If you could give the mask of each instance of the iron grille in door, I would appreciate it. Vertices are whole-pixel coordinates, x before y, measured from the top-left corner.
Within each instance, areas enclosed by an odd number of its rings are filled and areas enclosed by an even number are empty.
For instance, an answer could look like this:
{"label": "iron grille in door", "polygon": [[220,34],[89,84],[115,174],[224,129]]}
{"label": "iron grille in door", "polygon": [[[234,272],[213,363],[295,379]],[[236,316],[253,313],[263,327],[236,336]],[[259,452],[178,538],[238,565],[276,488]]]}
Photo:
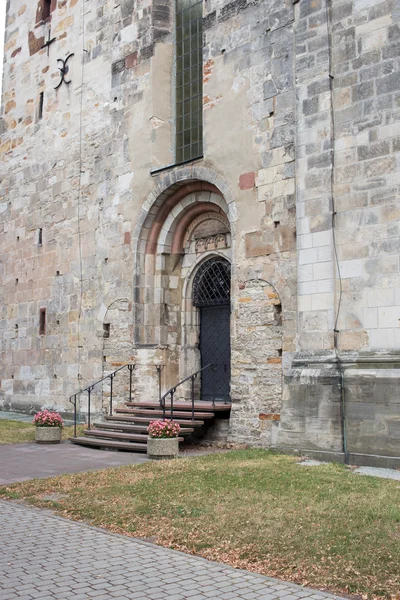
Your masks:
{"label": "iron grille in door", "polygon": [[229,262],[220,258],[214,258],[205,262],[200,266],[195,278],[193,286],[193,304],[199,307],[230,304],[231,268]]}
{"label": "iron grille in door", "polygon": [[230,364],[231,358],[230,335],[230,298],[231,268],[228,261],[218,257],[204,262],[199,268],[194,281],[193,292],[193,303],[200,308],[200,342],[201,364],[202,368],[210,364],[214,365],[211,369],[207,369],[202,373],[201,392],[202,400],[228,401],[230,397]]}

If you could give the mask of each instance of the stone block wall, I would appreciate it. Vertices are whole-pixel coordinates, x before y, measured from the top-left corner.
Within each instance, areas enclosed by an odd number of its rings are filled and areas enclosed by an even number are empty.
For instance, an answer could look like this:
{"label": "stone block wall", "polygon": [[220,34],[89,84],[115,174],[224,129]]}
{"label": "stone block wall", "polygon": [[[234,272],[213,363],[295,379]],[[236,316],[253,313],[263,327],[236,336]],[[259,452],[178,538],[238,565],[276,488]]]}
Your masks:
{"label": "stone block wall", "polygon": [[364,464],[385,467],[398,467],[400,458],[399,413],[399,389],[400,374],[398,357],[395,353],[382,355],[373,352],[361,354],[355,352],[343,354],[339,362],[336,356],[310,355],[294,361],[292,373],[286,378],[283,399],[283,405],[276,444],[282,449],[291,449],[305,454],[309,453],[330,460],[347,461],[351,464]]}
{"label": "stone block wall", "polygon": [[346,428],[347,450],[355,462],[359,460],[357,455],[366,454],[399,458],[400,430],[399,390],[400,382],[400,371],[398,363],[384,363],[372,358],[369,363],[358,362],[351,368],[345,370],[344,379],[346,403]]}
{"label": "stone block wall", "polygon": [[344,2],[332,12],[332,52],[334,83],[335,129],[335,191],[336,195],[338,256],[343,286],[342,309],[339,316],[339,346],[341,350],[391,350],[400,348],[399,247],[398,243],[399,231],[400,106],[399,57],[400,48],[399,7],[397,2],[370,2],[361,0],[353,3]]}
{"label": "stone block wall", "polygon": [[241,285],[241,290],[237,298],[237,312],[235,316],[238,324],[232,351],[232,362],[234,366],[232,377],[231,395],[234,400],[231,417],[229,436],[232,440],[245,442],[250,439],[268,447],[273,444],[273,432],[276,428],[281,408],[282,388],[282,308],[280,299],[274,288],[263,280],[253,280]]}
{"label": "stone block wall", "polygon": [[[138,7],[126,0],[115,5],[109,2],[59,2],[46,22],[36,21],[36,4],[14,0],[8,3],[0,149],[2,174],[1,201],[1,252],[2,256],[1,343],[2,380],[0,402],[6,408],[29,410],[45,407],[69,410],[68,395],[103,375],[103,324],[105,312],[117,299],[126,298],[132,303],[132,264],[131,231],[141,203],[133,203],[133,190],[135,145],[130,136],[129,111],[139,103],[148,110],[148,119],[142,112],[134,136],[143,136],[142,151],[145,156],[145,168],[151,165],[151,133],[152,99],[150,87],[150,63],[154,48],[153,35],[161,37],[161,16],[153,14],[152,3],[143,3]],[[72,83],[55,88],[60,80],[59,59],[70,55],[66,79]],[[46,309],[46,334],[39,335],[39,315],[42,308]],[[121,347],[119,361],[113,360],[111,367],[133,353]],[[56,37],[48,48],[42,48],[44,41]],[[129,343],[132,349],[132,331],[128,332]],[[43,97],[43,110],[40,114],[41,93]]]}
{"label": "stone block wall", "polygon": [[[61,410],[69,409],[68,396],[120,364],[117,355],[152,361],[155,355],[166,353],[165,361],[176,375],[180,363],[179,336],[172,331],[175,322],[165,323],[167,350],[142,347],[135,335],[135,314],[122,339],[104,336],[107,311],[124,299],[136,306],[134,234],[146,205],[149,209],[164,176],[152,172],[174,162],[173,55],[173,3],[71,0],[55,4],[48,19],[41,21],[39,0],[31,4],[18,0],[8,2],[0,152],[2,175],[0,211],[2,278],[0,336],[2,366],[0,402],[3,407],[30,410],[46,406]],[[290,70],[293,9],[290,3],[273,0],[266,2],[231,2],[219,0],[204,5],[204,125],[205,157],[197,172],[191,167],[171,169],[170,182],[198,177],[214,182],[221,181],[229,201],[233,271],[255,259],[268,262],[267,281],[286,287],[286,277],[295,285],[294,128],[293,124],[294,90]],[[70,55],[65,83],[55,90],[60,80],[59,61]],[[46,309],[46,335],[39,334],[40,309]],[[135,389],[155,392],[138,375]],[[292,347],[295,315],[290,314]],[[137,292],[146,300],[145,286]],[[168,374],[164,385],[174,384]],[[166,297],[177,293],[168,289]]]}
{"label": "stone block wall", "polygon": [[304,453],[317,450],[329,453],[336,453],[340,454],[343,450],[343,427],[341,407],[341,373],[334,361],[328,362],[325,357],[310,357],[308,361],[295,361],[292,370],[285,379],[281,416],[277,438],[277,445],[281,448],[292,448]]}
{"label": "stone block wall", "polygon": [[399,274],[398,222],[399,150],[397,141],[399,132],[399,9],[395,1],[370,2],[361,0],[334,2],[302,2],[296,7],[295,32],[296,45],[297,117],[297,224],[299,259],[298,305],[300,322],[300,348],[304,350],[331,349],[333,345],[333,329],[338,329],[338,351],[399,349],[398,333],[400,312],[398,292]]}
{"label": "stone block wall", "polygon": [[[5,63],[0,133],[1,186],[0,191],[0,311],[1,407],[31,410],[44,406],[67,411],[69,395],[131,357],[138,362],[135,388],[140,399],[151,399],[158,394],[155,364],[166,364],[163,383],[166,389],[195,365],[198,324],[186,290],[201,246],[171,244],[177,221],[194,205],[208,202],[223,216],[225,243],[214,251],[232,261],[232,396],[234,404],[229,436],[259,445],[304,444],[336,451],[340,444],[338,360],[345,352],[396,352],[400,347],[399,242],[399,18],[398,0],[300,0],[206,0],[203,9],[204,48],[203,71],[204,158],[187,165],[175,165],[174,90],[174,2],[123,0],[71,0],[53,3],[48,18],[41,20],[41,1],[10,0],[7,5]],[[174,205],[153,242],[153,254],[147,254],[147,236],[160,211],[179,188],[196,182],[206,186]],[[281,324],[259,324],[258,295],[265,288],[277,294],[282,307]],[[110,328],[117,337],[104,338],[104,323],[121,301],[128,307],[120,324]],[[254,356],[258,377],[251,378],[242,357],[259,334],[262,344]],[[60,59],[68,58],[67,82],[61,83]],[[242,299],[249,293],[254,309],[244,311]],[[46,309],[45,331],[40,332],[40,313]],[[359,451],[364,436],[355,433]],[[393,389],[388,375],[381,385]],[[184,332],[186,316],[191,330]]]}
{"label": "stone block wall", "polygon": [[296,109],[296,159],[298,278],[297,293],[298,297],[299,339],[299,350],[330,350],[333,346],[333,332],[335,320],[335,296],[336,292],[332,222],[332,203],[333,133],[331,94],[330,30],[328,4],[323,0],[319,2],[301,2],[295,6],[296,13],[294,34],[295,46],[295,70],[297,102]]}
{"label": "stone block wall", "polygon": [[[344,447],[343,434],[348,436],[349,453],[400,455],[400,444],[394,432],[397,420],[397,403],[393,400],[398,371],[370,374],[371,386],[367,394],[365,419],[358,420],[360,405],[359,394],[367,377],[366,372],[340,365],[347,353],[375,353],[380,369],[386,364],[382,355],[398,348],[397,337],[400,315],[398,289],[399,253],[395,239],[398,233],[399,157],[397,143],[399,120],[399,8],[396,2],[359,0],[354,2],[302,2],[296,5],[295,18],[297,106],[296,151],[298,278],[298,353],[286,381],[278,444],[295,448],[337,451]],[[344,371],[346,382],[343,397],[341,377]]]}

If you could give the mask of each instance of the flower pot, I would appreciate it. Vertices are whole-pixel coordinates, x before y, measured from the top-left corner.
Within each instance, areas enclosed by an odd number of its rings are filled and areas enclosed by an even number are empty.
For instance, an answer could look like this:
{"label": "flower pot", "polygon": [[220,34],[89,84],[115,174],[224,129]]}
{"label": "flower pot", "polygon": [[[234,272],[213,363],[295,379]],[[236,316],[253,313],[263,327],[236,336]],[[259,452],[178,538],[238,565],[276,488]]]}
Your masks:
{"label": "flower pot", "polygon": [[58,443],[61,441],[62,433],[62,427],[49,427],[43,426],[41,427],[36,427],[36,434],[35,439],[37,443],[44,443],[42,444],[49,443],[47,444],[54,443]]}
{"label": "flower pot", "polygon": [[148,437],[147,442],[147,453],[150,458],[158,460],[163,459],[169,459],[176,458],[179,453],[179,438],[154,438]]}

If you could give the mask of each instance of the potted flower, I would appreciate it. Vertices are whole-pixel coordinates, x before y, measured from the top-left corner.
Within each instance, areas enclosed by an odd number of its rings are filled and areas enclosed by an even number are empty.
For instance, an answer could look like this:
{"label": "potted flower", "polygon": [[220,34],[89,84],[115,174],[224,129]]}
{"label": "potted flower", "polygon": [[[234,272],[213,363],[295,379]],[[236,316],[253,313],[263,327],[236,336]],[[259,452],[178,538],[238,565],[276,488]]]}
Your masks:
{"label": "potted flower", "polygon": [[34,416],[33,423],[36,427],[36,436],[35,438],[37,443],[58,443],[61,441],[62,429],[64,425],[63,420],[59,413],[44,410],[39,412]]}
{"label": "potted flower", "polygon": [[165,459],[176,458],[179,453],[179,439],[180,425],[171,420],[157,421],[152,421],[148,427],[147,452],[150,458],[155,459]]}

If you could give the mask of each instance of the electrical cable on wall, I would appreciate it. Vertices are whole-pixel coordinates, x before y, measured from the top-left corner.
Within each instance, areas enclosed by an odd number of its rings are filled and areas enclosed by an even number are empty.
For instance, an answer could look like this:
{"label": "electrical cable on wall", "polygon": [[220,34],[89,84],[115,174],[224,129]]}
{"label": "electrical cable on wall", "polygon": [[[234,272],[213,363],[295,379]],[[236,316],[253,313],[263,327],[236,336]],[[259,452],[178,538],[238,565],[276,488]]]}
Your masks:
{"label": "electrical cable on wall", "polygon": [[334,190],[335,180],[335,144],[336,138],[335,133],[336,129],[334,107],[334,84],[333,86],[334,78],[332,71],[332,39],[331,26],[330,9],[329,4],[330,0],[326,0],[325,9],[326,7],[326,16],[328,40],[328,67],[330,87],[330,103],[331,125],[331,166],[330,191],[332,218],[332,231],[334,255],[338,275],[339,289],[339,293],[334,326],[334,348],[337,355],[338,329],[338,324],[342,300],[343,289],[340,265],[337,249],[337,244],[335,227],[336,225],[336,215]]}
{"label": "electrical cable on wall", "polygon": [[347,446],[347,424],[344,375],[343,364],[338,353],[338,323],[342,300],[343,289],[341,273],[337,247],[336,233],[335,229],[336,223],[336,215],[334,190],[335,182],[335,153],[336,129],[334,107],[334,76],[332,70],[333,63],[332,58],[332,33],[331,10],[331,0],[326,0],[325,4],[328,41],[328,65],[330,92],[331,135],[331,167],[330,190],[332,217],[332,233],[334,254],[338,276],[339,288],[339,294],[334,326],[334,349],[341,380],[341,412],[342,434],[344,459],[347,465],[349,462],[349,456]]}
{"label": "electrical cable on wall", "polygon": [[82,146],[83,130],[83,96],[85,59],[84,61],[85,51],[85,0],[82,0],[82,50],[81,83],[80,105],[79,122],[79,184],[78,191],[77,214],[78,245],[79,249],[80,273],[80,290],[79,299],[78,322],[78,329],[77,333],[78,341],[78,382],[80,381],[81,359],[81,327],[83,295],[83,268],[82,245],[80,219],[81,215],[80,211],[81,207],[82,193],[82,176],[83,172],[82,168],[83,158]]}

